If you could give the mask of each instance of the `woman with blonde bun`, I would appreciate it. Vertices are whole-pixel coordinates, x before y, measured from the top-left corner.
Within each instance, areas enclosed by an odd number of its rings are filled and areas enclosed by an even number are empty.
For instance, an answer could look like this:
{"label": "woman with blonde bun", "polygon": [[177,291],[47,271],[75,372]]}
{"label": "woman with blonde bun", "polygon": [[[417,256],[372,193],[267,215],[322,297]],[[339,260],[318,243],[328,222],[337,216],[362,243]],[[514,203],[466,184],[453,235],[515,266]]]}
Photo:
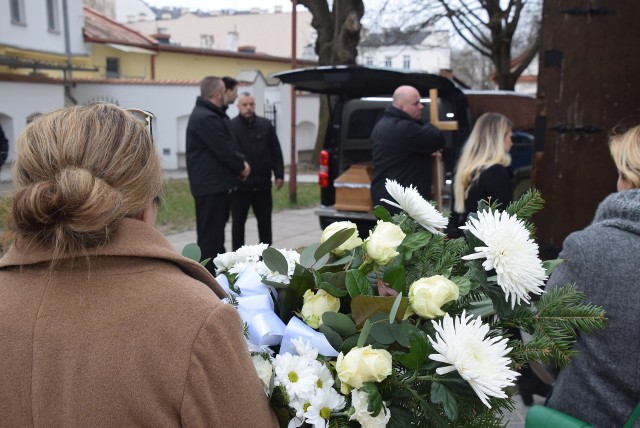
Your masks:
{"label": "woman with blonde bun", "polygon": [[640,422],[625,424],[640,401],[640,336],[637,331],[640,324],[640,298],[638,253],[640,255],[640,126],[636,126],[623,133],[617,132],[610,139],[609,148],[618,172],[617,191],[608,196],[599,204],[592,223],[584,229],[570,234],[565,240],[559,257],[564,260],[553,272],[546,286],[548,291],[573,283],[586,295],[587,302],[604,307],[608,325],[605,330],[579,337],[574,347],[578,354],[558,375],[548,405],[583,421],[594,427],[640,426]]}
{"label": "woman with blonde bun", "polygon": [[8,221],[10,247],[0,261],[0,426],[127,426],[150,427],[209,426],[278,426],[247,350],[242,325],[236,309],[219,301],[225,294],[204,267],[177,254],[154,226],[157,200],[163,185],[161,162],[144,122],[125,110],[109,103],[59,109],[30,123],[17,140],[14,174],[15,193]]}

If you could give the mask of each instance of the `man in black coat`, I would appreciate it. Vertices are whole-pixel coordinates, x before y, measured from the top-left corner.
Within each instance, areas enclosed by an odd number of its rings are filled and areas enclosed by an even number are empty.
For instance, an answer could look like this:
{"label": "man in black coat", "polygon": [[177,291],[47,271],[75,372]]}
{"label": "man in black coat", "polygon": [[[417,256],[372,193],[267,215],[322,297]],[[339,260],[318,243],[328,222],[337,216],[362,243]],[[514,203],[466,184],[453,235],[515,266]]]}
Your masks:
{"label": "man in black coat", "polygon": [[372,159],[373,175],[371,189],[373,205],[383,205],[392,213],[399,213],[398,209],[382,202],[381,198],[392,199],[385,188],[385,182],[387,178],[397,181],[400,185],[407,187],[412,184],[424,198],[428,200],[432,198],[431,187],[433,154],[444,147],[445,139],[441,131],[430,124],[421,122],[421,114],[423,106],[420,102],[420,94],[416,88],[409,86],[400,86],[394,91],[392,104],[386,108],[383,116],[375,126],[371,134],[372,144]]}
{"label": "man in black coat", "polygon": [[9,147],[8,143],[8,139],[5,136],[2,126],[0,124],[0,169],[8,157]]}
{"label": "man in black coat", "polygon": [[[220,78],[210,76],[204,78],[200,85],[201,94],[197,100],[188,122],[186,134],[186,152],[187,170],[191,192],[195,200],[197,228],[197,240],[202,252],[202,258],[214,258],[217,254],[225,252],[224,242],[225,238],[224,230],[229,214],[229,192],[249,176],[250,167],[239,150],[231,131],[230,120],[223,110],[224,102],[225,86]],[[208,263],[209,270],[213,270],[213,263]]]}
{"label": "man in black coat", "polygon": [[252,208],[257,221],[259,238],[260,242],[272,245],[271,213],[272,209],[271,180],[272,172],[275,178],[275,186],[278,190],[283,186],[284,170],[283,157],[279,141],[271,122],[267,119],[255,115],[255,100],[250,94],[245,92],[238,99],[238,105],[239,115],[231,121],[233,131],[241,151],[252,166],[251,172],[247,178],[231,195],[232,231],[232,237],[233,251],[245,244],[245,224],[250,206]]}

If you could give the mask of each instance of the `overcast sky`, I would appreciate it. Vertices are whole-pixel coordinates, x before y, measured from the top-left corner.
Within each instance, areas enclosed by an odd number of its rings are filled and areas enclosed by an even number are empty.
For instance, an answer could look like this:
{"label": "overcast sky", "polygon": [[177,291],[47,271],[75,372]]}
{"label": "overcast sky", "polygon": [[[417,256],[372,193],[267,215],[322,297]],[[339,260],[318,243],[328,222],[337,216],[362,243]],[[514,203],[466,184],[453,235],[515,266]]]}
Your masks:
{"label": "overcast sky", "polygon": [[159,7],[168,6],[187,7],[193,10],[200,9],[204,11],[226,9],[247,10],[256,7],[273,11],[276,5],[281,5],[285,12],[291,11],[292,6],[291,0],[145,0],[148,5]]}

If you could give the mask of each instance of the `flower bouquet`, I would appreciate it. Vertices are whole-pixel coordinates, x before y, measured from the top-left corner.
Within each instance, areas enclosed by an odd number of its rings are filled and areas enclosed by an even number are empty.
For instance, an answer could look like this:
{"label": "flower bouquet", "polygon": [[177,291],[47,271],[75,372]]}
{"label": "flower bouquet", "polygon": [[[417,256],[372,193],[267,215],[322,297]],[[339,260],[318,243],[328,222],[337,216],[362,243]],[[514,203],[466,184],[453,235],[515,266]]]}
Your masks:
{"label": "flower bouquet", "polygon": [[[390,180],[385,185],[393,200],[386,202],[403,210],[392,217],[384,207],[376,206],[377,225],[364,240],[359,237],[354,223],[336,222],[324,230],[320,241],[299,252],[275,249],[262,244],[219,255],[213,260],[218,269],[218,281],[229,293],[228,301],[239,309],[258,374],[283,426],[346,427],[354,426],[379,427],[503,426],[503,411],[513,409],[512,397],[519,369],[530,360],[565,366],[573,354],[571,347],[578,332],[589,333],[604,327],[603,309],[582,303],[583,296],[573,285],[544,294],[543,287],[550,272],[560,261],[541,262],[529,218],[543,206],[539,192],[531,191],[502,211],[486,202],[479,202],[478,212],[470,215],[462,238],[449,239],[441,232],[448,220],[412,187],[405,188]],[[532,337],[526,344],[509,334],[520,328]],[[531,295],[541,296],[533,305]]]}

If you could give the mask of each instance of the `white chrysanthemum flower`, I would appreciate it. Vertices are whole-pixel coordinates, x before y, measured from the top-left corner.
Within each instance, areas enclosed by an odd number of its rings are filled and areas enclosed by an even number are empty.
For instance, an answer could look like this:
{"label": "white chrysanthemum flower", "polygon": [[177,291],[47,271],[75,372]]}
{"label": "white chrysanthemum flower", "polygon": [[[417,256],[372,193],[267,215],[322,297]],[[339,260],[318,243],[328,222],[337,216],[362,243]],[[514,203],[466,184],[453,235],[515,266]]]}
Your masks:
{"label": "white chrysanthemum flower", "polygon": [[254,245],[244,245],[237,250],[236,251],[238,257],[244,258],[248,260],[256,261],[262,257],[262,253],[268,246],[268,244],[261,243]]}
{"label": "white chrysanthemum flower", "polygon": [[217,267],[216,274],[220,274],[221,272],[230,271],[237,262],[244,261],[234,252],[225,252],[227,253],[218,254],[213,260],[214,265]]}
{"label": "white chrysanthemum flower", "polygon": [[316,428],[325,428],[332,413],[332,412],[342,410],[345,404],[345,398],[332,388],[318,389],[315,395],[310,398],[310,406],[305,410],[304,417],[306,418],[306,422],[312,425]]}
{"label": "white chrysanthemum flower", "polygon": [[396,202],[385,199],[380,200],[401,209],[428,231],[434,234],[442,235],[443,233],[438,230],[446,227],[448,223],[448,219],[446,218],[433,206],[422,197],[416,188],[411,185],[405,188],[394,180],[387,179],[385,185],[386,190]]}
{"label": "white chrysanthemum flower", "polygon": [[318,350],[313,347],[312,343],[301,338],[292,338],[291,340],[297,352],[300,356],[308,358],[315,361],[318,355]]}
{"label": "white chrysanthemum flower", "polygon": [[490,211],[477,212],[478,219],[470,218],[465,225],[459,228],[468,230],[487,246],[474,248],[477,253],[467,255],[462,258],[468,260],[486,258],[482,265],[486,271],[495,269],[497,276],[497,282],[505,294],[505,301],[511,300],[512,308],[521,300],[528,304],[530,301],[529,293],[539,294],[543,293],[541,287],[547,278],[544,267],[538,256],[538,245],[530,238],[529,233],[522,221],[506,212]]}
{"label": "white chrysanthemum flower", "polygon": [[273,373],[273,368],[270,357],[268,360],[261,355],[254,355],[251,357],[255,368],[262,383],[263,389],[268,396],[269,394],[270,384]]}
{"label": "white chrysanthemum flower", "polygon": [[483,324],[480,317],[472,321],[472,316],[467,317],[464,310],[462,316],[453,318],[447,313],[440,322],[432,321],[436,331],[436,340],[429,338],[437,354],[428,355],[430,359],[449,364],[435,370],[438,374],[442,375],[456,370],[463,379],[467,381],[483,403],[490,408],[488,397],[508,398],[503,389],[508,386],[512,386],[515,379],[519,374],[509,369],[512,360],[507,356],[511,349],[506,347],[508,339],[501,337],[486,338],[489,328],[488,324]]}
{"label": "white chrysanthemum flower", "polygon": [[331,372],[326,365],[322,364],[323,363],[318,362],[320,365],[317,370],[318,379],[316,383],[316,389],[323,389],[332,388],[334,384],[334,378]]}
{"label": "white chrysanthemum flower", "polygon": [[316,369],[309,359],[304,357],[296,356],[288,353],[276,356],[274,364],[276,378],[275,384],[284,386],[288,395],[292,398],[306,398],[314,391],[318,377],[316,373]]}
{"label": "white chrysanthemum flower", "polygon": [[390,419],[391,415],[390,410],[383,403],[383,407],[379,414],[375,417],[372,417],[368,409],[369,394],[358,389],[353,389],[351,393],[352,398],[351,403],[355,411],[350,417],[349,420],[357,420],[363,428],[385,428]]}

